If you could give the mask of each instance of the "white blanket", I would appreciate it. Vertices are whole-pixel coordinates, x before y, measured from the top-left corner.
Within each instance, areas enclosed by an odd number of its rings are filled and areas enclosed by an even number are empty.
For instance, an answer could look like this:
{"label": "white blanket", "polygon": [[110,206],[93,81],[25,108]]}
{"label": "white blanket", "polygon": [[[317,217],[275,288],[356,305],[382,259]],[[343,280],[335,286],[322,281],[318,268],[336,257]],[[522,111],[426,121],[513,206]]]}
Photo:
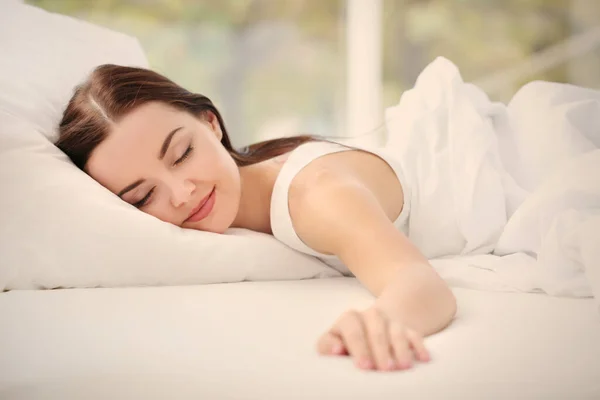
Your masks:
{"label": "white blanket", "polygon": [[[443,267],[443,262],[434,264],[445,278],[466,287],[502,290],[541,291],[554,295],[581,297],[600,296],[600,92],[557,83],[533,82],[523,87],[508,105],[491,102],[483,91],[471,84],[464,83],[456,66],[444,58],[438,58],[421,73],[414,88],[404,93],[399,104],[386,110],[386,125],[389,137],[386,146],[396,152],[411,183],[411,209],[409,236],[429,258],[441,258],[453,255],[473,255],[471,266],[459,270]],[[503,257],[477,256],[492,253]],[[494,275],[493,281],[482,276]]]}

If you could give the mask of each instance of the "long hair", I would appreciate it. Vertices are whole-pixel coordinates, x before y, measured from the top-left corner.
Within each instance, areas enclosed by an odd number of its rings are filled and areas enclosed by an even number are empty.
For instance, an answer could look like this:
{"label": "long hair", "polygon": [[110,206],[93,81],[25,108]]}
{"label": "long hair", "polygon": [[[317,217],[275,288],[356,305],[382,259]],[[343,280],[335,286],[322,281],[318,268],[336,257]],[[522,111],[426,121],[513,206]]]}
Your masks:
{"label": "long hair", "polygon": [[83,171],[93,151],[108,136],[111,124],[117,122],[134,109],[148,102],[159,101],[198,117],[209,111],[215,115],[221,127],[223,134],[221,142],[239,167],[251,165],[277,156],[292,150],[303,143],[318,140],[315,136],[303,135],[268,140],[245,147],[243,151],[234,149],[221,115],[210,99],[200,94],[192,93],[160,74],[147,69],[122,66],[111,64],[105,64],[96,68],[85,82],[77,87],[65,110],[59,126],[59,136],[56,146],[66,154]]}

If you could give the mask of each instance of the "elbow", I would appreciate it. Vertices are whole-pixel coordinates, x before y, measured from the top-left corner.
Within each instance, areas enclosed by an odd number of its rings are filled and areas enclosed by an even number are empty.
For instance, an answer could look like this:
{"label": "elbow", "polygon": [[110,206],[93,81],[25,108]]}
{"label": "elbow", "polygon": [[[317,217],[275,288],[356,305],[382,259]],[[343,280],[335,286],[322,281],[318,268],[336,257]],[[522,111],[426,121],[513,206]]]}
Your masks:
{"label": "elbow", "polygon": [[457,313],[458,309],[458,303],[455,294],[444,280],[436,274],[436,278],[429,282],[433,285],[429,286],[430,294],[434,300],[435,307],[440,318],[443,319],[446,324],[448,324],[453,320]]}
{"label": "elbow", "polygon": [[429,316],[422,319],[420,324],[416,323],[415,328],[425,337],[443,330],[449,326],[453,321],[458,309],[457,300],[450,287],[444,286],[443,288],[437,287],[426,293],[424,293],[422,298],[427,299],[423,303],[426,307],[420,310]]}
{"label": "elbow", "polygon": [[456,315],[458,307],[457,302],[457,300],[454,294],[450,288],[448,288],[449,295],[448,298],[447,303],[449,315],[449,319],[452,320]]}
{"label": "elbow", "polygon": [[446,286],[446,290],[444,290],[444,295],[440,297],[439,308],[442,326],[440,329],[447,327],[453,320],[457,313],[458,307],[457,300],[454,294],[450,288]]}
{"label": "elbow", "polygon": [[[441,285],[435,285],[429,289],[431,289],[428,296],[431,300],[430,305],[430,311],[432,316],[435,315],[434,319],[436,320],[435,327],[432,331],[427,334],[433,333],[444,329],[450,325],[457,313],[458,307],[457,299],[450,287],[444,283]],[[442,283],[440,280],[438,283]]]}

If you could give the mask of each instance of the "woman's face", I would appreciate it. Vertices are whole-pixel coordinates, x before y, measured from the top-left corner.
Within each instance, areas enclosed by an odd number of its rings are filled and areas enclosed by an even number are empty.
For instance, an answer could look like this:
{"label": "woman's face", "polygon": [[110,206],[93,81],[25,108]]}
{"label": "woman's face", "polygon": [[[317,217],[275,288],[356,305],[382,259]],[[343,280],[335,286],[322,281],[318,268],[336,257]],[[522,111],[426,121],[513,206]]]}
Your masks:
{"label": "woman's face", "polygon": [[[240,199],[240,179],[238,167],[220,142],[222,131],[215,114],[210,113],[200,118],[158,102],[152,102],[140,106],[113,125],[110,134],[93,152],[86,166],[86,172],[101,184],[130,204],[164,221],[186,228],[222,233],[233,223],[238,211]],[[200,210],[191,217],[189,216],[201,206]]]}

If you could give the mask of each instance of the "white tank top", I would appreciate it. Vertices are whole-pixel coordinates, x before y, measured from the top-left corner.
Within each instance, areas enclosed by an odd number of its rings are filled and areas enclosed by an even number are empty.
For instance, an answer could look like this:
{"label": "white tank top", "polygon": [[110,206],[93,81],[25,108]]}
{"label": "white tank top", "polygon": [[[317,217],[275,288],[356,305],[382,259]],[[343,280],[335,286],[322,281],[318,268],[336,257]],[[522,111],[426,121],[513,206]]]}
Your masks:
{"label": "white tank top", "polygon": [[326,142],[309,142],[299,146],[291,152],[281,168],[274,185],[271,201],[270,210],[271,227],[274,237],[288,246],[296,250],[316,257],[343,274],[349,276],[353,275],[337,256],[319,253],[306,245],[299,237],[294,230],[288,206],[288,191],[293,178],[307,165],[312,161],[322,156],[338,152],[352,150],[362,150],[376,155],[388,163],[395,173],[402,187],[404,194],[404,204],[401,212],[393,223],[395,227],[407,235],[408,229],[408,217],[410,209],[410,188],[402,171],[401,164],[390,154],[388,149],[380,147],[370,148],[363,146],[352,145],[352,147],[336,143]]}

